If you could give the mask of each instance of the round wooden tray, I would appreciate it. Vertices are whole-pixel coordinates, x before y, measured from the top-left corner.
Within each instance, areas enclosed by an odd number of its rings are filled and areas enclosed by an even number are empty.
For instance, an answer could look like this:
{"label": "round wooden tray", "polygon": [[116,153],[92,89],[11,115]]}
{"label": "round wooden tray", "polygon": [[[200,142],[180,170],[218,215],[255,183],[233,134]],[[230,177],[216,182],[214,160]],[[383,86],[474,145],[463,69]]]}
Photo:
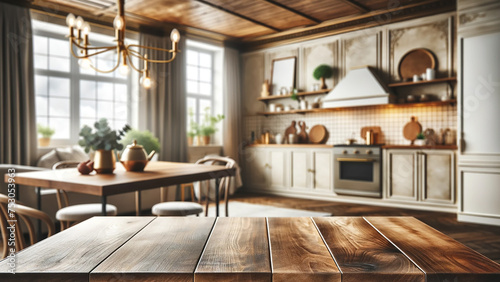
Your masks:
{"label": "round wooden tray", "polygon": [[436,60],[434,55],[431,51],[426,49],[421,48],[419,49],[414,49],[408,52],[404,55],[400,61],[398,68],[399,75],[403,81],[410,80],[414,77],[412,76],[416,74],[420,77],[421,74],[426,73],[426,69],[429,68],[435,69],[436,65]]}
{"label": "round wooden tray", "polygon": [[316,125],[312,127],[309,133],[309,139],[310,143],[316,144],[320,144],[326,142],[327,136],[327,132],[326,128],[322,125]]}

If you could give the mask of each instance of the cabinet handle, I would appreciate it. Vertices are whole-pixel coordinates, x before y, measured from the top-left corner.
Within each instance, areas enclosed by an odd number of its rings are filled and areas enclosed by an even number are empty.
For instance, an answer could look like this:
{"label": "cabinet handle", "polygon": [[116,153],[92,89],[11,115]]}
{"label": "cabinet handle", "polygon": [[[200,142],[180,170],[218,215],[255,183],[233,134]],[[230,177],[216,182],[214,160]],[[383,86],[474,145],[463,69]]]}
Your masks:
{"label": "cabinet handle", "polygon": [[266,168],[271,168],[271,167],[267,162],[265,165]]}
{"label": "cabinet handle", "polygon": [[315,170],[311,169],[308,169],[307,172],[314,173],[315,173]]}

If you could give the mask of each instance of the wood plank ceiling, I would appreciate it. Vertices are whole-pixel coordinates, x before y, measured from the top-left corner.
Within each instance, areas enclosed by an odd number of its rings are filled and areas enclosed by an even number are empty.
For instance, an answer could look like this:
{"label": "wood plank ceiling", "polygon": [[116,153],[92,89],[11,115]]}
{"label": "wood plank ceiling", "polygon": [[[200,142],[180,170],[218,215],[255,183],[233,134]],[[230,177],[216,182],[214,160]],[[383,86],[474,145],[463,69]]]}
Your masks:
{"label": "wood plank ceiling", "polygon": [[[181,26],[219,35],[226,39],[240,41],[251,41],[259,38],[321,25],[331,22],[345,21],[385,11],[389,12],[411,6],[419,2],[425,3],[446,2],[442,0],[415,1],[407,0],[247,0],[126,0],[125,7],[128,25],[136,26],[143,25],[158,25],[162,23],[177,24]],[[116,14],[116,0],[29,0],[33,5],[43,9],[49,7],[57,7],[62,13],[70,11],[83,16],[97,17],[103,21],[113,18]]]}

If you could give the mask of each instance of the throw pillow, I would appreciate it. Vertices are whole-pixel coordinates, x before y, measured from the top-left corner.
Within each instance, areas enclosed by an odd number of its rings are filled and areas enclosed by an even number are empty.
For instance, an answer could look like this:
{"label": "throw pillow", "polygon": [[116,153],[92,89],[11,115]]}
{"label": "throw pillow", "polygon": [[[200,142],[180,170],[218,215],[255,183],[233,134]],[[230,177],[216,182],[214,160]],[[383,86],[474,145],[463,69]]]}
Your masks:
{"label": "throw pillow", "polygon": [[60,160],[57,153],[56,154],[56,150],[53,150],[48,153],[42,156],[37,163],[37,166],[51,169],[54,164],[60,161]]}

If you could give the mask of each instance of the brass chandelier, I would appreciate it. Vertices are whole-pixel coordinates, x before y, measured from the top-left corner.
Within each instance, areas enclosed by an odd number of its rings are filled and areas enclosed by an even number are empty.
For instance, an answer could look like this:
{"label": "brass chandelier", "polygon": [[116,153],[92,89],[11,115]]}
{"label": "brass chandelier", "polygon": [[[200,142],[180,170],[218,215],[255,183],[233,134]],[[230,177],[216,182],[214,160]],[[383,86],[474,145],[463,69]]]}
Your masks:
{"label": "brass chandelier", "polygon": [[[112,46],[96,47],[90,47],[89,39],[90,27],[89,23],[84,21],[81,16],[76,17],[71,13],[66,17],[66,22],[70,29],[69,36],[71,53],[75,57],[79,59],[79,65],[83,68],[88,69],[92,69],[98,72],[105,73],[110,73],[118,69],[121,74],[127,75],[131,68],[142,74],[139,82],[147,89],[151,88],[152,82],[148,65],[150,63],[168,63],[174,60],[177,53],[181,51],[178,50],[178,43],[180,39],[180,35],[178,30],[174,28],[171,33],[170,37],[172,42],[172,50],[131,44],[129,45],[125,44],[125,29],[124,0],[117,0],[118,12],[113,23],[115,31],[115,37],[116,45]],[[117,62],[115,66],[108,70],[103,70],[99,69],[92,64],[90,57],[114,50],[117,52]],[[165,60],[152,59],[148,58],[147,54],[140,54],[140,52],[131,48],[140,48],[165,52],[170,53],[170,58]],[[135,57],[143,61],[143,69],[136,67],[131,60],[131,56]],[[78,51],[75,53],[75,46]]]}

